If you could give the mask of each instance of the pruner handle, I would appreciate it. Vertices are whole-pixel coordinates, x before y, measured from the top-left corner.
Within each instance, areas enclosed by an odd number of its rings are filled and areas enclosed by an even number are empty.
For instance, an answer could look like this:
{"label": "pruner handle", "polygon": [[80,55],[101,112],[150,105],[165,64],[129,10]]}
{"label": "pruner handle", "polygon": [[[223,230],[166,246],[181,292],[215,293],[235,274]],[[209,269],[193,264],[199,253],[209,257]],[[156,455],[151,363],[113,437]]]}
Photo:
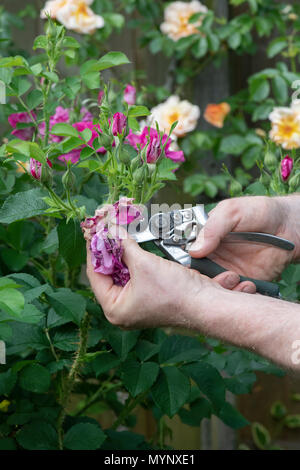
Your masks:
{"label": "pruner handle", "polygon": [[[207,258],[191,258],[191,268],[196,270],[202,274],[212,278],[228,270],[224,268],[211,260]],[[280,298],[279,286],[274,283],[266,281],[258,280],[243,276],[240,276],[240,282],[249,281],[253,282],[256,286],[257,292],[263,295]]]}

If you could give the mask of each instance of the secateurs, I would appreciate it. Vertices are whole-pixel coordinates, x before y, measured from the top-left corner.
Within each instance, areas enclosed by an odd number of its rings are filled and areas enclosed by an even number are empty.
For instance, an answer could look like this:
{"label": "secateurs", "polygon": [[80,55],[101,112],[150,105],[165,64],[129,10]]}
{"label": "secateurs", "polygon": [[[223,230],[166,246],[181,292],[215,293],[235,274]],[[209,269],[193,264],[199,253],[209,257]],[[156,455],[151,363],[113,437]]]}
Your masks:
{"label": "secateurs", "polygon": [[[211,260],[207,258],[196,259],[191,257],[188,252],[192,242],[196,239],[199,232],[206,224],[208,218],[203,205],[198,205],[189,209],[177,210],[170,212],[161,212],[156,214],[151,217],[146,228],[143,231],[142,226],[138,226],[136,232],[131,234],[138,243],[142,243],[148,241],[153,241],[166,256],[169,259],[196,270],[205,275],[212,278],[227,270]],[[221,241],[228,243],[239,242],[261,244],[273,246],[279,249],[290,251],[294,250],[295,246],[292,242],[270,234],[254,232],[231,232]],[[241,282],[248,280],[253,282],[256,286],[258,293],[273,297],[280,297],[279,288],[277,284],[271,282],[253,279],[244,276],[240,276]]]}

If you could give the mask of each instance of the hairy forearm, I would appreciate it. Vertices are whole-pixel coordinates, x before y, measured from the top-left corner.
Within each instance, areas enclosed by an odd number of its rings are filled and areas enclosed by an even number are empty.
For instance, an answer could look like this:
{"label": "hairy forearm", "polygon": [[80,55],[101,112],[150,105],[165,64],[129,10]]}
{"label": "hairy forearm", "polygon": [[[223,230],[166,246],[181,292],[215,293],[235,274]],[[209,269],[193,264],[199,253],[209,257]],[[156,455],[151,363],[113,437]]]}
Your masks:
{"label": "hairy forearm", "polygon": [[[269,359],[286,368],[300,371],[300,364],[296,364],[295,357],[295,341],[299,341],[298,349],[300,350],[300,305],[259,295],[254,295],[220,289],[212,289],[211,295],[207,297],[206,304],[194,302],[190,306],[191,327],[204,333],[209,336],[215,337],[240,347],[248,349]],[[298,357],[300,362],[300,353]]]}
{"label": "hairy forearm", "polygon": [[300,262],[300,193],[296,193],[288,196],[275,197],[276,200],[278,200],[282,209],[282,213],[285,221],[285,227],[287,234],[291,234],[290,237],[295,244],[295,252],[293,258],[293,262]]}

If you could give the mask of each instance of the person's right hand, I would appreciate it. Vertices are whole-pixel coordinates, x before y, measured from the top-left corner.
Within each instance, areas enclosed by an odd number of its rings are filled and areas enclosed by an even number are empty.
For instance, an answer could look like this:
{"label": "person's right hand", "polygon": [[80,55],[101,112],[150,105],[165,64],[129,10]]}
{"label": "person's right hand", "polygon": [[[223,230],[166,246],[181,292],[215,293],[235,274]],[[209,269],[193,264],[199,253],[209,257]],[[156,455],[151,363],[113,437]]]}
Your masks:
{"label": "person's right hand", "polygon": [[[225,268],[245,276],[257,279],[271,281],[277,279],[287,265],[295,260],[295,253],[287,251],[266,245],[241,242],[228,243],[221,240],[230,232],[258,232],[269,233],[289,240],[299,245],[296,223],[297,214],[290,210],[288,197],[258,197],[244,197],[225,200],[218,204],[209,214],[209,218],[190,251],[191,256],[197,258],[208,257]],[[250,292],[255,288],[254,284],[247,282],[241,282],[234,290]],[[300,207],[300,196],[298,202]]]}

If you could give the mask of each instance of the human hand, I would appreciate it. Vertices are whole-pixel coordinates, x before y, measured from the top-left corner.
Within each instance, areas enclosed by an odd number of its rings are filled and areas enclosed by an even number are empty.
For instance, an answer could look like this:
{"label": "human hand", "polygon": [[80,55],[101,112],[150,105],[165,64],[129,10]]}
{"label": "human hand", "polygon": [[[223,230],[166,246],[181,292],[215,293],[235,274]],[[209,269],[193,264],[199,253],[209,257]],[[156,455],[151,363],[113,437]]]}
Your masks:
{"label": "human hand", "polygon": [[234,273],[228,272],[219,276],[212,280],[196,271],[167,260],[145,251],[132,239],[127,238],[122,240],[124,251],[123,259],[128,267],[131,278],[124,288],[114,285],[111,277],[94,272],[91,260],[90,250],[87,248],[87,274],[92,288],[98,301],[101,305],[108,320],[113,324],[126,328],[143,328],[148,327],[171,326],[191,327],[193,320],[191,312],[195,310],[195,301],[197,305],[197,309],[206,312],[211,298],[217,290],[223,290],[222,286],[230,289],[239,283],[239,276]]}
{"label": "human hand", "polygon": [[[226,243],[221,241],[230,232],[261,232],[268,233],[294,241],[297,237],[293,225],[287,203],[286,198],[274,197],[275,198],[257,196],[228,199],[221,202],[209,213],[209,218],[190,251],[191,256],[197,258],[208,257],[222,266],[244,276],[270,281],[278,278],[285,267],[293,261],[294,253],[282,250],[271,246],[248,243]],[[255,287],[253,283],[247,281],[239,284],[233,290],[255,293]]]}

